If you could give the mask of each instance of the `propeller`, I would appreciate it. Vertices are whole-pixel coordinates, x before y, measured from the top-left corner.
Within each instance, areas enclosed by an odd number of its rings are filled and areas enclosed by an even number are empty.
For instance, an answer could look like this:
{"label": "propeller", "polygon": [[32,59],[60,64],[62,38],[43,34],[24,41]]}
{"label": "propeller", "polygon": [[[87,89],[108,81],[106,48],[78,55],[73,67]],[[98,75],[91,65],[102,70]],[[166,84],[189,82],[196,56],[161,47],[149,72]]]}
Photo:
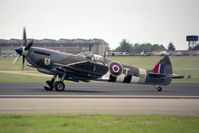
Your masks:
{"label": "propeller", "polygon": [[26,30],[24,26],[23,31],[23,46],[26,46],[27,42],[26,35]]}
{"label": "propeller", "polygon": [[20,57],[20,55],[18,55],[12,62],[12,64],[15,64],[17,62]]}
{"label": "propeller", "polygon": [[27,45],[25,48],[25,50],[29,50],[30,48],[33,44],[33,40],[31,40]]}
{"label": "propeller", "polygon": [[22,72],[24,69],[25,59],[28,53],[28,51],[31,47],[33,44],[33,40],[32,40],[28,43],[27,44],[26,30],[24,26],[23,31],[23,43],[21,47],[15,49],[16,53],[17,51],[18,57],[15,58],[12,63],[13,63],[13,64],[17,62],[20,57],[22,56]]}
{"label": "propeller", "polygon": [[24,70],[25,58],[25,56],[23,56],[22,59],[22,72]]}

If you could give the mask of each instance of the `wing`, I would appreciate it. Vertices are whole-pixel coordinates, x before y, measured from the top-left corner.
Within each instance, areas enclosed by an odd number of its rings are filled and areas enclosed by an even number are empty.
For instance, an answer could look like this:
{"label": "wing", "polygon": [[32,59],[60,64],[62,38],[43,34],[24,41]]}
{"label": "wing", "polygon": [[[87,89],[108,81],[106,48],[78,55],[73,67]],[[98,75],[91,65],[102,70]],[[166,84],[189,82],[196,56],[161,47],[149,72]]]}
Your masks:
{"label": "wing", "polygon": [[58,63],[54,63],[55,68],[51,71],[56,71],[63,74],[63,72],[66,73],[67,77],[67,79],[76,80],[74,81],[79,80],[84,81],[93,80],[98,78],[102,76],[106,73],[107,73],[108,69],[106,66],[93,62],[89,61],[82,61],[80,62],[76,62],[65,65],[65,64]]}

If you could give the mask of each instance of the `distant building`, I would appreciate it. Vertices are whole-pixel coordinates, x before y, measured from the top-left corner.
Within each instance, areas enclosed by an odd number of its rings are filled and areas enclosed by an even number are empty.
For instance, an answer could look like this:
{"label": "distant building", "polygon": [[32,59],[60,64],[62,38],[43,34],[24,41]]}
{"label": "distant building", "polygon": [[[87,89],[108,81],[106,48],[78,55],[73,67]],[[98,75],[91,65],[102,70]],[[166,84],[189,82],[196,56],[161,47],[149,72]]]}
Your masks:
{"label": "distant building", "polygon": [[169,53],[165,51],[159,51],[161,52],[155,51],[153,52],[147,52],[146,55],[155,56],[162,56],[169,55]]}
{"label": "distant building", "polygon": [[[58,40],[48,39],[44,39],[40,40],[34,39],[34,43],[33,46],[38,47],[42,47],[57,50],[64,52],[67,52],[75,54],[79,53],[83,50],[88,50],[94,52],[92,53],[103,55],[106,48],[108,44],[104,40],[100,39],[91,39],[87,40],[83,39],[62,39]],[[10,53],[8,54],[15,53],[14,50],[18,47],[19,47],[23,44],[23,40],[17,39],[9,39],[11,40],[0,39],[0,44],[1,54]],[[30,39],[27,40],[30,41]]]}

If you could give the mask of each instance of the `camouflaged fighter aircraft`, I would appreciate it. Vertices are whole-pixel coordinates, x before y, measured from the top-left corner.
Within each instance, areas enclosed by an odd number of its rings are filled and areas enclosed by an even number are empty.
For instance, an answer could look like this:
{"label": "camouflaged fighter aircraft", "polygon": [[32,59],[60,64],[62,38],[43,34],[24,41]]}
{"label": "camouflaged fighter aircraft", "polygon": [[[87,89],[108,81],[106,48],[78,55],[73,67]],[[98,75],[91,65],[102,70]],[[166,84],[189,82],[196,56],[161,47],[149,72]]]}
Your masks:
{"label": "camouflaged fighter aircraft", "polygon": [[[31,67],[37,68],[38,71],[42,73],[53,75],[52,79],[46,82],[44,86],[45,90],[51,91],[55,88],[56,91],[63,91],[65,88],[64,80],[69,80],[77,82],[81,81],[88,82],[92,80],[112,82],[129,83],[134,83],[150,85],[154,85],[158,91],[163,91],[161,86],[165,86],[170,84],[173,78],[181,78],[183,77],[173,75],[172,66],[170,60],[168,56],[166,56],[158,62],[155,66],[153,70],[146,70],[141,68],[137,68],[129,65],[116,62],[110,60],[106,58],[106,49],[104,55],[104,56],[97,55],[90,52],[83,52],[76,55],[69,53],[65,53],[57,51],[44,48],[37,47],[33,47],[33,41],[27,42],[25,29],[24,28],[23,37],[23,45],[15,50],[19,55],[13,62],[16,62],[22,55],[22,71],[24,67],[25,60],[27,60]],[[57,82],[56,79],[58,76],[59,80]]]}

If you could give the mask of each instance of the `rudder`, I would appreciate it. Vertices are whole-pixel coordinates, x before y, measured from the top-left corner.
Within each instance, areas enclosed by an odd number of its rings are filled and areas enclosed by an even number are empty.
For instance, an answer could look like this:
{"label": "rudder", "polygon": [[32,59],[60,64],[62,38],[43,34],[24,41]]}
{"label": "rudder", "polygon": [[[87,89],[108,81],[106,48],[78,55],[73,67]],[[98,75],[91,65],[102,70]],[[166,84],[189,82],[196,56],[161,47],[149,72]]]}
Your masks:
{"label": "rudder", "polygon": [[158,62],[155,66],[153,70],[153,73],[156,74],[157,74],[172,75],[173,73],[171,62],[168,56],[166,56]]}

